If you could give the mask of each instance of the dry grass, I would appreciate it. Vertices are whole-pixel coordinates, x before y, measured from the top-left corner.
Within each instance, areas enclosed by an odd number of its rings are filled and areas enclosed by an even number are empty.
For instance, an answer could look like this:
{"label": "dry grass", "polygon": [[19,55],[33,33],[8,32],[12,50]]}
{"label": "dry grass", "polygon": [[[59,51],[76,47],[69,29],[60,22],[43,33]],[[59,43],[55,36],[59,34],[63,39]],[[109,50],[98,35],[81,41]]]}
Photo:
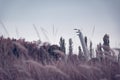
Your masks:
{"label": "dry grass", "polygon": [[[44,47],[44,45],[40,48],[37,47],[36,44],[19,40],[3,39],[5,38],[0,37],[0,80],[120,80],[120,64],[119,66],[118,62],[108,61],[110,62],[105,61],[101,62],[97,61],[84,62],[79,60],[78,55],[73,55],[66,60],[54,61],[53,62],[50,56],[49,58],[49,52],[46,50],[50,47]],[[16,48],[15,53],[14,53],[13,49]],[[16,51],[17,53],[20,56],[16,56]],[[62,52],[58,52],[56,53],[60,53]]]}

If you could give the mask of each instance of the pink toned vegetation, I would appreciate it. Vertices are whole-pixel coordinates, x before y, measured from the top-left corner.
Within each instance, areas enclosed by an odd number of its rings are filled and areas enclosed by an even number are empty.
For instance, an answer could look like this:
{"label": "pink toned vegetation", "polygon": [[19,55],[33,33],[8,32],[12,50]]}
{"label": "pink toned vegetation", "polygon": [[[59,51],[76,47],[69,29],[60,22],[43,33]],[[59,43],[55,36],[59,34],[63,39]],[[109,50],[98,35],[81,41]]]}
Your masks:
{"label": "pink toned vegetation", "polygon": [[[110,61],[109,62],[105,61],[101,62],[98,61],[94,62],[92,60],[88,62],[84,62],[78,59],[76,59],[77,55],[76,55],[69,59],[65,60],[57,60],[59,61],[52,60],[50,56],[49,57],[49,53],[47,50],[48,47],[41,46],[43,47],[40,48],[39,49],[35,43],[33,43],[20,40],[6,39],[2,37],[0,37],[0,80],[120,80],[120,66],[118,62],[114,62]],[[55,51],[55,52],[59,52],[60,53],[59,51]],[[63,57],[63,53],[61,53],[62,55]]]}

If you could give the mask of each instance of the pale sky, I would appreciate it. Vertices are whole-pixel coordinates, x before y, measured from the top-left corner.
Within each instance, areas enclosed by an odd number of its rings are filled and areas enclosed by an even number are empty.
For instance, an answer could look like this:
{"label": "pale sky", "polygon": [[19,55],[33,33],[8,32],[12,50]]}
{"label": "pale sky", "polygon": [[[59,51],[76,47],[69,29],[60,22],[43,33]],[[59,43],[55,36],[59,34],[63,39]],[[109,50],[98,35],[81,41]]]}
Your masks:
{"label": "pale sky", "polygon": [[[9,37],[19,38],[21,37],[24,38],[29,41],[38,40],[38,38],[35,31],[33,27],[33,24],[35,24],[38,30],[42,41],[48,41],[52,43],[57,43],[58,45],[59,39],[62,35],[66,40],[66,45],[68,48],[68,40],[69,38],[73,38],[74,45],[73,43],[73,45],[76,51],[77,46],[80,44],[79,39],[73,29],[76,28],[81,29],[84,35],[88,36],[89,41],[92,40],[94,46],[98,44],[100,41],[102,44],[102,39],[105,33],[107,33],[110,35],[111,47],[120,47],[120,36],[119,38],[120,30],[120,0],[0,0],[0,19],[5,25],[9,34]],[[0,35],[4,35],[6,37],[8,37],[8,36],[5,31],[1,24],[0,25]],[[45,34],[49,37],[47,38],[46,36],[45,38]],[[94,34],[91,32],[94,30]],[[42,29],[41,28],[41,27],[45,29],[44,30]],[[16,34],[16,30],[17,28],[17,32]],[[95,25],[95,29],[92,28],[94,28]],[[54,29],[53,27],[54,25]]]}

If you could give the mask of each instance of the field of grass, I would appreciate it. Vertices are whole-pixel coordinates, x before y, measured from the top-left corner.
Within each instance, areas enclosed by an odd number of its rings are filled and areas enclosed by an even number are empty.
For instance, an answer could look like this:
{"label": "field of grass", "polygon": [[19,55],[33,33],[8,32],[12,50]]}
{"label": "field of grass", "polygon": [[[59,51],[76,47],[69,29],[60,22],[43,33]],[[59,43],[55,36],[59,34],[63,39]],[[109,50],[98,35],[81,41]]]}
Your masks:
{"label": "field of grass", "polygon": [[19,40],[7,38],[0,37],[0,80],[120,80],[120,66],[119,62],[117,62],[110,60],[105,60],[99,61],[96,59],[92,59],[88,61],[81,60],[78,55],[72,54],[74,55],[66,55],[60,59],[57,59],[50,55],[49,49],[51,45],[42,45],[42,46],[38,48],[37,44],[36,44],[32,42],[27,42],[23,39],[19,39]]}

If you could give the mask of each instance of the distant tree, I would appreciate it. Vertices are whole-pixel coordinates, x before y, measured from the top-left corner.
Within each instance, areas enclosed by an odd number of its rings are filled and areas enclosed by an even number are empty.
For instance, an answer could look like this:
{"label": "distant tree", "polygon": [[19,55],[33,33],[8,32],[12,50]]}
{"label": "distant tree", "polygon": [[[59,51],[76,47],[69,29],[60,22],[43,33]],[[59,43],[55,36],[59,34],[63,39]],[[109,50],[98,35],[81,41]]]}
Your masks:
{"label": "distant tree", "polygon": [[65,40],[65,39],[61,37],[60,40],[59,45],[60,43],[60,49],[65,53],[66,53]]}
{"label": "distant tree", "polygon": [[92,46],[92,42],[90,40],[90,57],[91,59],[93,55],[92,50],[93,52]]}
{"label": "distant tree", "polygon": [[79,50],[78,54],[79,56],[83,56],[83,54],[82,50],[80,46],[78,46],[78,50]]}
{"label": "distant tree", "polygon": [[73,53],[73,42],[71,38],[69,40],[69,54],[72,55]]}
{"label": "distant tree", "polygon": [[87,37],[85,35],[85,39],[84,37],[86,48],[87,46]]}
{"label": "distant tree", "polygon": [[103,42],[105,43],[102,44],[109,47],[109,43],[110,43],[109,39],[109,35],[107,34],[105,34],[103,38]]}

